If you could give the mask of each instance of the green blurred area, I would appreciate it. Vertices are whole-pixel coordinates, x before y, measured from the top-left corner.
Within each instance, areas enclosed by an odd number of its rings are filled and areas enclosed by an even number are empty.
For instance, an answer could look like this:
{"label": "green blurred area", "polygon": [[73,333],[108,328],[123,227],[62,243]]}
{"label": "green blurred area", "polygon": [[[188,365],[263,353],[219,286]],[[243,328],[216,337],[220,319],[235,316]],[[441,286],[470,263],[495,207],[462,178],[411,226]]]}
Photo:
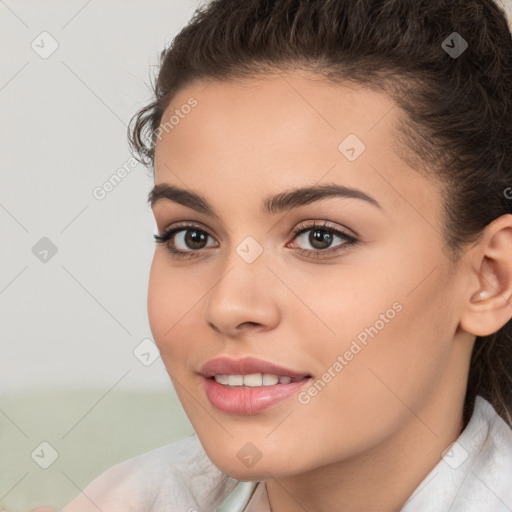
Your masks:
{"label": "green blurred area", "polygon": [[[44,388],[0,397],[0,509],[12,512],[25,512],[37,506],[51,506],[59,508],[76,496],[89,482],[107,468],[121,461],[170,443],[192,434],[193,430],[174,392],[148,391],[133,392],[113,390],[106,394],[104,389],[80,389]],[[58,458],[46,469],[42,469],[30,455],[44,441],[48,442],[58,453]]]}

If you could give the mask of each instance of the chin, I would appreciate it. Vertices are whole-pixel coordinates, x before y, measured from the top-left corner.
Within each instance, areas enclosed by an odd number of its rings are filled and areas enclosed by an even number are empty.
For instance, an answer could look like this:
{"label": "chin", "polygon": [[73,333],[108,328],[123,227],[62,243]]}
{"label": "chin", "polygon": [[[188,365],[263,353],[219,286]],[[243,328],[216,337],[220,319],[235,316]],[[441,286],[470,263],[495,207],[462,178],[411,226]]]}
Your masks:
{"label": "chin", "polygon": [[227,459],[225,454],[220,454],[219,458],[209,456],[210,459],[217,468],[229,476],[237,480],[244,481],[260,481],[278,478],[283,478],[291,475],[289,465],[281,464],[281,461],[266,461],[262,458],[250,467],[244,467],[244,462],[239,460],[236,455],[232,458]]}

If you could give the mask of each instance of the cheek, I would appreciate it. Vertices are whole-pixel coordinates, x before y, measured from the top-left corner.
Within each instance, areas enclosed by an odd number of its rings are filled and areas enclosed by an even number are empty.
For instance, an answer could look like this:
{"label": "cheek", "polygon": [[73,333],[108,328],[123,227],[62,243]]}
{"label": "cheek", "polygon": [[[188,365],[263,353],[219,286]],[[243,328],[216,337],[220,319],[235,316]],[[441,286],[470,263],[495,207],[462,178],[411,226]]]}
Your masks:
{"label": "cheek", "polygon": [[160,351],[165,363],[167,359],[166,355],[175,349],[172,342],[182,326],[183,321],[186,317],[195,301],[193,287],[183,285],[183,281],[179,276],[181,271],[171,269],[165,260],[165,255],[155,253],[151,267],[148,289],[148,318],[154,340]]}
{"label": "cheek", "polygon": [[159,342],[165,330],[165,326],[170,327],[166,312],[172,310],[168,304],[169,297],[168,294],[168,287],[162,267],[159,263],[157,254],[155,253],[151,267],[149,279],[147,304],[148,312],[148,317],[153,336],[156,343],[160,347]]}
{"label": "cheek", "polygon": [[398,287],[372,298],[372,305],[367,304],[362,310],[364,314],[358,313],[360,307],[353,307],[343,314],[344,326],[340,320],[337,325],[341,332],[346,328],[347,336],[340,338],[335,351],[330,354],[331,366],[340,354],[343,359],[343,369],[339,372],[335,382],[325,395],[325,406],[330,402],[338,404],[342,410],[351,410],[351,424],[358,425],[364,429],[369,428],[368,435],[374,422],[391,425],[408,411],[404,403],[412,410],[419,411],[424,407],[429,396],[446,371],[450,360],[451,342],[453,335],[449,307],[446,299],[436,286],[425,286],[407,297],[403,292],[409,287]]}
{"label": "cheek", "polygon": [[[385,414],[384,403],[389,412],[401,404],[400,399],[412,407],[421,407],[428,393],[444,373],[449,362],[453,336],[457,325],[456,318],[447,290],[449,279],[440,269],[424,280],[423,268],[411,268],[409,273],[399,266],[395,270],[387,266],[386,273],[372,275],[368,272],[363,279],[357,274],[345,273],[343,282],[337,286],[326,283],[322,294],[315,287],[314,297],[308,295],[319,315],[334,332],[322,337],[323,343],[311,344],[309,350],[315,360],[322,362],[321,375],[331,369],[336,375],[321,393],[323,397],[318,402],[344,403],[351,411],[370,406],[378,415]],[[310,341],[314,340],[314,333],[305,320],[301,333],[307,333]],[[333,368],[339,356],[344,360]],[[361,409],[361,414],[373,415],[371,410],[365,412]]]}

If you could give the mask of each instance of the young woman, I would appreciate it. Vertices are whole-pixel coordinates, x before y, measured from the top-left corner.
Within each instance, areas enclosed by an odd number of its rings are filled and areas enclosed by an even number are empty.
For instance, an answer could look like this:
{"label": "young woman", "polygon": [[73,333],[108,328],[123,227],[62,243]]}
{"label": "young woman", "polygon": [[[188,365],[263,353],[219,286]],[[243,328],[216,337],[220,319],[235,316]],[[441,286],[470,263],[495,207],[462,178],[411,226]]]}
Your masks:
{"label": "young woman", "polygon": [[116,465],[92,482],[64,511],[107,511],[384,512],[504,512],[512,509],[512,39],[504,11],[492,0],[214,0],[204,5],[163,53],[153,101],[135,116],[129,139],[141,159],[153,168],[155,185],[149,197],[158,228],[148,296],[149,318],[154,340],[196,435]]}

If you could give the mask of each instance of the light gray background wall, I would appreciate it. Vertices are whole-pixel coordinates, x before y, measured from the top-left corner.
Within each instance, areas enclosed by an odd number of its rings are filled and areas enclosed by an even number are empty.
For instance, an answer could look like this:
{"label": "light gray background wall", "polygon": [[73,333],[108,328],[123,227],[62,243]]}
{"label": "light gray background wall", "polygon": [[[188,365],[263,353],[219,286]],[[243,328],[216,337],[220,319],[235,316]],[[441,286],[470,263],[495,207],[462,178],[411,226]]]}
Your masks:
{"label": "light gray background wall", "polygon": [[[0,44],[3,49],[0,70],[1,153],[0,217],[2,228],[2,258],[0,267],[1,379],[3,392],[48,382],[111,384],[131,369],[120,385],[162,387],[167,379],[160,365],[134,365],[133,348],[150,333],[146,315],[146,284],[152,252],[153,220],[144,200],[153,181],[140,163],[101,201],[92,192],[129,160],[125,128],[131,116],[149,97],[149,66],[158,64],[158,52],[186,22],[199,2],[187,1],[24,1],[0,1]],[[56,245],[58,252],[43,263],[31,251],[43,236]],[[36,51],[49,53],[54,43],[60,46],[45,60]],[[43,30],[52,36],[38,36]]]}
{"label": "light gray background wall", "polygon": [[[199,2],[194,0],[44,0],[0,0],[0,174],[0,222],[2,243],[0,265],[0,504],[22,511],[37,504],[63,505],[63,500],[75,494],[90,478],[113,462],[185,436],[190,430],[160,358],[147,367],[132,352],[145,339],[151,337],[146,310],[147,279],[152,255],[154,223],[145,199],[153,180],[142,165],[130,169],[125,127],[132,115],[150,99],[149,78],[159,60],[159,53],[191,16]],[[124,165],[131,171],[102,201],[94,198],[93,191]],[[48,442],[59,455],[47,470],[42,467],[53,459],[53,452],[40,442]],[[51,243],[58,251],[52,255]]]}
{"label": "light gray background wall", "polygon": [[[153,180],[140,164],[100,201],[92,193],[130,160],[125,129],[130,117],[150,98],[149,74],[163,48],[191,16],[199,0],[0,0],[0,170],[1,176],[0,199],[1,252],[0,269],[0,503],[12,510],[25,510],[38,504],[60,506],[101,470],[122,459],[185,436],[192,430],[180,407],[160,358],[146,366],[132,353],[142,341],[151,337],[146,311],[146,288],[153,247],[154,222],[145,201]],[[512,1],[503,2],[512,16]]]}

